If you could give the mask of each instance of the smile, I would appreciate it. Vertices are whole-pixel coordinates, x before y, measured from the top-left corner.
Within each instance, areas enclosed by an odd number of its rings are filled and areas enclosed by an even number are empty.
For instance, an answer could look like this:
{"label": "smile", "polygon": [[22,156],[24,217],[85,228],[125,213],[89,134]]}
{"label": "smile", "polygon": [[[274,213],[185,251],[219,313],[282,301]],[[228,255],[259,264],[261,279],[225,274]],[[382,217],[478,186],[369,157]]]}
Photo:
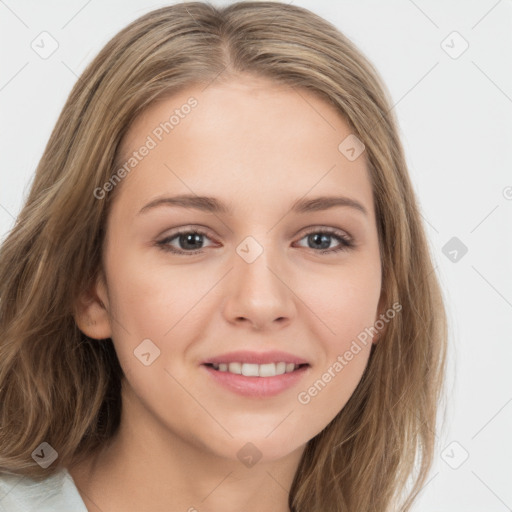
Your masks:
{"label": "smile", "polygon": [[304,365],[282,362],[262,364],[232,362],[230,363],[213,363],[209,365],[218,371],[241,375],[248,377],[272,377],[292,372]]}
{"label": "smile", "polygon": [[260,399],[273,397],[285,391],[298,386],[305,375],[310,373],[311,368],[309,364],[298,364],[281,362],[260,364],[232,362],[228,363],[210,363],[202,364],[200,368],[205,371],[213,383],[230,392],[250,398]]}

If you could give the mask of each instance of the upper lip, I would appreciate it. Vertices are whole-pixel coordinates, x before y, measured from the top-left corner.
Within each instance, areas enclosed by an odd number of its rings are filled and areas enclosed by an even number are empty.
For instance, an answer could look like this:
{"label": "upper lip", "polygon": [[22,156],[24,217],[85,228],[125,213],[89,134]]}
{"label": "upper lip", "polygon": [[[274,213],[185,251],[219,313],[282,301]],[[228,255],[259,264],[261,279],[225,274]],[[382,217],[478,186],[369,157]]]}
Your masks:
{"label": "upper lip", "polygon": [[292,354],[280,351],[257,352],[249,351],[234,351],[210,358],[209,358],[201,364],[215,364],[237,362],[243,363],[260,364],[274,363],[281,362],[299,364],[309,364],[306,360]]}

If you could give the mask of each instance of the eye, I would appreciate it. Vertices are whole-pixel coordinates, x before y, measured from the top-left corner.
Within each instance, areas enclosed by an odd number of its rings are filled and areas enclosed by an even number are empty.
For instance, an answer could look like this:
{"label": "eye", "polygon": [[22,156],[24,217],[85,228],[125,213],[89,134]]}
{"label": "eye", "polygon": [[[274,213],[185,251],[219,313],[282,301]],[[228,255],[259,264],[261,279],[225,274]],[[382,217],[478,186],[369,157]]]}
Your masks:
{"label": "eye", "polygon": [[[309,231],[301,240],[307,238],[307,244],[311,243],[310,248],[317,249],[325,249],[321,251],[314,251],[322,254],[329,253],[333,253],[354,247],[354,243],[351,237],[340,231],[330,228],[318,228]],[[338,241],[339,245],[333,248],[329,248],[333,239]]]}
{"label": "eye", "polygon": [[[207,237],[207,233],[198,229],[181,230],[156,243],[163,250],[177,254],[190,255],[196,254],[202,252],[200,247],[201,243],[201,237]],[[177,238],[178,248],[172,246],[171,242]],[[187,249],[194,249],[192,250],[185,250]]]}
{"label": "eye", "polygon": [[[193,255],[203,252],[202,240],[203,236],[209,239],[208,235],[205,231],[198,229],[183,229],[166,237],[155,244],[164,251],[180,255]],[[351,237],[340,231],[330,228],[317,228],[305,234],[300,240],[307,239],[308,243],[312,244],[308,247],[321,254],[330,253],[351,249],[355,245]],[[338,247],[330,248],[332,240],[338,240]],[[177,243],[178,247],[172,245]],[[316,249],[324,249],[320,251]]]}

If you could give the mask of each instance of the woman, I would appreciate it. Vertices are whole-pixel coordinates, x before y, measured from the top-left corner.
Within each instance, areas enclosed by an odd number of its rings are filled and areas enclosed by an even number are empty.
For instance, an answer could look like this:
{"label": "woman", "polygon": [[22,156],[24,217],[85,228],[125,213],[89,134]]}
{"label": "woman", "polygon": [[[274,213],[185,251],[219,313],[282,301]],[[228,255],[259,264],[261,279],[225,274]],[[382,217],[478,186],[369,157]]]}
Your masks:
{"label": "woman", "polygon": [[334,26],[303,8],[272,2],[240,2],[221,9],[192,1],[159,9],[142,16],[114,37],[87,68],[71,92],[41,160],[27,202],[0,250],[0,422],[1,505],[8,509],[37,505],[39,510],[181,510],[366,511],[409,510],[431,467],[435,441],[436,415],[444,374],[447,320],[386,89],[371,64]]}

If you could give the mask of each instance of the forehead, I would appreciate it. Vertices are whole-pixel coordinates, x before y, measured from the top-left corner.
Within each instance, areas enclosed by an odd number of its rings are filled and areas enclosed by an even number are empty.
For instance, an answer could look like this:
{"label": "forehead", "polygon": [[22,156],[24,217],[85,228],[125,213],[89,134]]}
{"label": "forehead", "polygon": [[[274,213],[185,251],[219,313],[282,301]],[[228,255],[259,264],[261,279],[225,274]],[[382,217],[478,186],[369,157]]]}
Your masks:
{"label": "forehead", "polygon": [[236,203],[237,196],[267,204],[283,201],[285,197],[295,200],[308,194],[317,195],[338,192],[345,195],[355,195],[371,209],[372,195],[365,154],[351,162],[339,148],[340,143],[353,134],[351,128],[333,106],[310,91],[281,84],[262,78],[242,76],[225,82],[190,86],[173,95],[162,98],[148,107],[132,124],[122,143],[119,164],[123,164],[145,145],[152,147],[143,158],[139,157],[135,165],[123,181],[124,194],[131,203],[141,207],[143,202],[165,192],[171,193],[207,195],[227,198],[225,202]]}

